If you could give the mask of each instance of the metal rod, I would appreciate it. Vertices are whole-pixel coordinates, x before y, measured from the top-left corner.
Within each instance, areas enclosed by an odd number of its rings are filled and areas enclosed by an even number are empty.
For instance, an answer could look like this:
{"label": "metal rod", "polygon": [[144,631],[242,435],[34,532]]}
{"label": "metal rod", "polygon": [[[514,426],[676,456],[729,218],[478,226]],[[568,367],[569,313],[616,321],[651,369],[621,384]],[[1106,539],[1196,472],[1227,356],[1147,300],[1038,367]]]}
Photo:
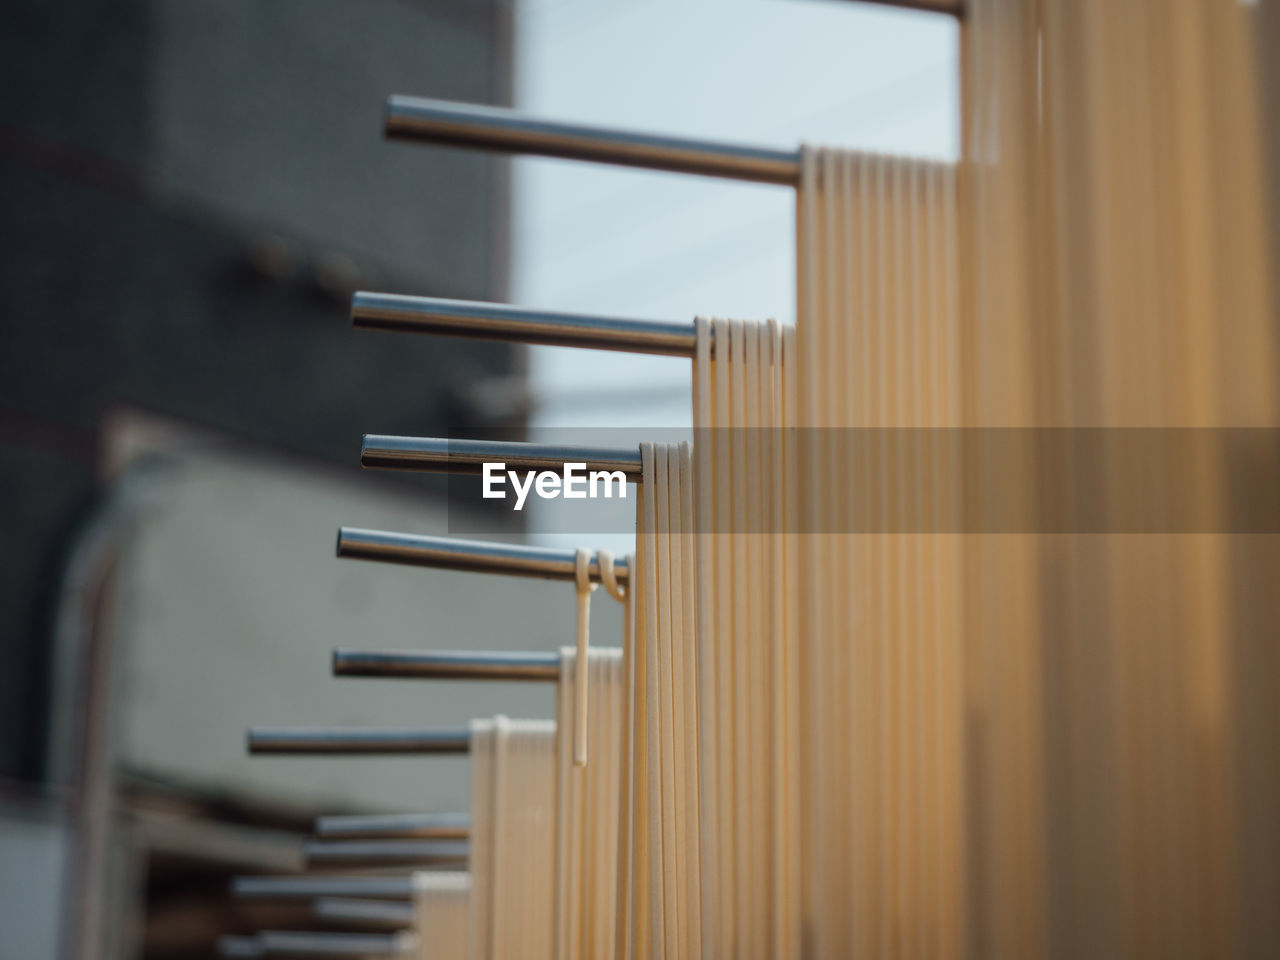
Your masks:
{"label": "metal rod", "polygon": [[325,754],[365,755],[392,754],[443,754],[466,753],[470,752],[470,730],[464,729],[294,728],[252,728],[247,733],[248,752],[252,754],[279,754],[302,755]]}
{"label": "metal rod", "polygon": [[520,343],[577,347],[693,358],[697,336],[692,322],[630,319],[535,310],[503,304],[357,291],[352,300],[351,317],[356,328],[464,337]]}
{"label": "metal rod", "polygon": [[388,99],[385,129],[388,138],[595,162],[782,185],[798,185],[800,174],[799,152],[613,129],[532,118],[505,108],[395,95]]}
{"label": "metal rod", "polygon": [[869,2],[874,4],[949,15],[958,18],[963,18],[965,10],[965,0],[860,0],[860,2]]}
{"label": "metal rod", "polygon": [[256,937],[262,956],[313,957],[348,957],[368,960],[405,956],[417,950],[418,936],[409,930],[390,934],[366,933],[344,933],[273,931],[262,931]]}
{"label": "metal rod", "polygon": [[409,900],[415,895],[414,877],[406,875],[390,877],[290,876],[241,876],[233,879],[231,889],[234,896],[247,899],[309,899],[324,896]]}
{"label": "metal rod", "polygon": [[333,652],[333,672],[334,676],[430,679],[553,682],[558,680],[560,673],[560,655],[553,652],[406,651],[361,651],[340,649]]}
{"label": "metal rod", "polygon": [[424,839],[467,839],[470,834],[470,815],[463,813],[419,813],[411,814],[323,816],[316,820],[315,831],[318,836],[331,839],[419,838]]}
{"label": "metal rod", "polygon": [[[467,540],[343,527],[339,530],[336,553],[340,557],[353,558],[428,567],[573,581],[574,575],[574,551],[492,542]],[[626,583],[630,576],[625,560],[615,560],[615,575],[619,583]],[[592,558],[589,567],[590,580],[599,582],[598,558]]]}
{"label": "metal rod", "polygon": [[507,470],[536,471],[561,471],[566,463],[583,464],[582,469],[588,472],[622,473],[628,480],[637,481],[641,475],[641,457],[638,447],[616,448],[483,440],[365,435],[362,442],[361,467],[473,475],[479,475],[485,463],[503,463]]}
{"label": "metal rod", "polygon": [[466,864],[469,854],[469,842],[465,840],[308,840],[303,848],[310,865],[325,865],[361,863],[371,864],[402,863],[439,865],[446,864]]}
{"label": "metal rod", "polygon": [[407,903],[349,898],[325,897],[313,901],[312,914],[315,918],[328,921],[334,920],[346,923],[360,923],[378,926],[388,926],[399,929],[412,925],[414,921],[414,908]]}
{"label": "metal rod", "polygon": [[262,949],[256,937],[236,936],[220,936],[217,942],[217,952],[220,957],[230,960],[237,958],[256,958],[262,956]]}
{"label": "metal rod", "polygon": [[[798,187],[802,170],[799,151],[664,135],[535,118],[507,108],[398,95],[387,100],[385,131],[388,138],[509,153],[536,155]],[[886,5],[963,16],[963,0],[872,0]]]}
{"label": "metal rod", "polygon": [[411,814],[326,816],[318,818],[314,829],[318,836],[333,839],[416,838],[433,839],[467,839],[470,833],[470,815],[462,813],[419,813]]}

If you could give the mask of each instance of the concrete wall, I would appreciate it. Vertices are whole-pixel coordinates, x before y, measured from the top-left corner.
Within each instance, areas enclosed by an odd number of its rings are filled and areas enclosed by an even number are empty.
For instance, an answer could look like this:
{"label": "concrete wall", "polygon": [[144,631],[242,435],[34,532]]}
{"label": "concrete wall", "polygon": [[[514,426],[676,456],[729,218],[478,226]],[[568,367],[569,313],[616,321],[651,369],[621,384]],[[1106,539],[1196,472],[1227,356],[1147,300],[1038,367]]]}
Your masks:
{"label": "concrete wall", "polygon": [[15,960],[43,960],[57,956],[63,930],[61,907],[69,832],[64,822],[36,806],[24,802],[0,801],[0,901],[0,957]]}
{"label": "concrete wall", "polygon": [[103,419],[120,406],[144,409],[273,449],[328,461],[353,470],[360,431],[432,433],[490,418],[465,399],[477,379],[516,372],[519,356],[509,347],[352,333],[345,304],[352,286],[460,297],[500,296],[505,287],[506,195],[502,163],[475,153],[418,149],[383,142],[380,129],[383,99],[396,90],[485,102],[509,100],[508,6],[502,3],[305,0],[245,4],[198,0],[125,0],[107,5],[78,0],[9,3],[0,42],[0,302],[0,622],[0,657],[0,778],[43,779],[53,607],[65,557],[103,488],[99,469]]}
{"label": "concrete wall", "polygon": [[[249,725],[455,726],[499,712],[515,717],[552,717],[554,701],[550,685],[332,679],[329,656],[334,647],[547,650],[574,643],[575,599],[572,584],[388,565],[333,557],[338,525],[448,534],[448,518],[440,502],[298,465],[224,453],[189,454],[175,461],[159,507],[148,513],[124,559],[117,597],[120,763],[129,770],[191,786],[207,796],[230,793],[324,809],[466,810],[470,769],[466,758],[329,758],[247,757],[244,732]],[[621,606],[600,592],[593,603],[593,643],[620,643]]]}

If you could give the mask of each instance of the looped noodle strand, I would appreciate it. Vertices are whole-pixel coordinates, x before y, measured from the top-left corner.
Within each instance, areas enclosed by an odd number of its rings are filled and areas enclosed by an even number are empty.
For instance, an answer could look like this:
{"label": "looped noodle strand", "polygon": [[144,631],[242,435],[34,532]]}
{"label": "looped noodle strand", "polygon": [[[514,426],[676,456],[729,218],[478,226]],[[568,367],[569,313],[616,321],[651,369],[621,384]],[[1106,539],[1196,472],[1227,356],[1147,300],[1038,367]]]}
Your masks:
{"label": "looped noodle strand", "polygon": [[[590,582],[589,571],[591,551],[579,547],[575,552],[575,586],[577,595],[576,678],[576,697],[574,719],[574,762],[577,767],[585,766],[587,762],[588,739],[587,728],[588,696],[588,663],[590,596],[596,586]],[[604,562],[602,557],[599,562],[603,577]]]}

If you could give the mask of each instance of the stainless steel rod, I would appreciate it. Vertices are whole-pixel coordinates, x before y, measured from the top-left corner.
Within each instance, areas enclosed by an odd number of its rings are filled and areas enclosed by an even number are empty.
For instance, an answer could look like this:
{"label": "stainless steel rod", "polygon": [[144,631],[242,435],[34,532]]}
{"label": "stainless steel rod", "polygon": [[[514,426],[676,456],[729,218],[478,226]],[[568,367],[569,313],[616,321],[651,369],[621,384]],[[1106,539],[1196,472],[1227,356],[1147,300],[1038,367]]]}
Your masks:
{"label": "stainless steel rod", "polygon": [[262,949],[256,937],[236,936],[223,936],[218,938],[217,945],[217,952],[219,956],[228,960],[234,960],[234,958],[256,958],[262,956]]}
{"label": "stainless steel rod", "polygon": [[400,929],[411,926],[414,920],[414,907],[408,903],[350,898],[324,897],[312,902],[312,915],[317,919]]}
{"label": "stainless steel rod", "polygon": [[566,346],[693,358],[696,342],[693,322],[629,319],[535,310],[503,304],[366,292],[357,292],[352,299],[351,316],[354,326],[365,329],[465,337],[518,343]]}
{"label": "stainless steel rod", "polygon": [[497,681],[555,682],[560,676],[560,655],[553,652],[405,651],[364,651],[338,649],[333,652],[333,672],[334,676],[430,679],[467,679]]}
{"label": "stainless steel rod", "polygon": [[349,957],[362,959],[403,957],[417,950],[418,936],[408,930],[390,934],[366,933],[344,933],[273,931],[261,931],[257,937],[262,956],[271,956],[309,958],[322,957]]}
{"label": "stainless steel rod", "polygon": [[520,153],[792,186],[799,183],[800,159],[797,150],[783,150],[637,132],[532,118],[510,109],[396,95],[388,99],[385,129],[388,137],[451,146],[471,147],[510,153]]}
{"label": "stainless steel rod", "polygon": [[247,733],[248,752],[252,754],[278,754],[301,755],[327,754],[358,755],[396,754],[441,754],[468,753],[470,749],[470,731],[465,729],[299,728],[252,728]]}
{"label": "stainless steel rod", "polygon": [[[337,556],[428,567],[563,580],[574,580],[574,551],[483,541],[475,541],[342,527],[337,538]],[[615,575],[620,583],[626,583],[630,575],[624,560],[615,560]],[[598,558],[592,558],[589,567],[590,579],[599,583]]]}
{"label": "stainless steel rod", "polygon": [[309,865],[325,865],[361,863],[369,864],[404,863],[429,865],[465,864],[469,855],[469,844],[467,840],[307,840],[304,849]]}
{"label": "stainless steel rod", "polygon": [[470,815],[465,813],[409,813],[403,814],[351,815],[332,815],[317,818],[314,829],[317,836],[330,839],[410,839],[467,839],[470,833]]}
{"label": "stainless steel rod", "polygon": [[467,839],[470,833],[470,815],[463,813],[419,813],[411,814],[326,816],[318,818],[314,829],[318,836],[333,839],[416,838],[431,839]]}
{"label": "stainless steel rod", "polygon": [[944,14],[959,18],[964,17],[965,7],[965,0],[860,0],[860,2],[867,2],[879,5],[898,7],[907,9]]}
{"label": "stainless steel rod", "polygon": [[479,475],[485,463],[503,463],[506,470],[533,471],[561,471],[567,463],[583,464],[586,472],[622,473],[629,481],[639,480],[641,473],[641,459],[638,447],[614,448],[568,445],[444,438],[428,438],[374,435],[365,435],[362,442],[361,467],[473,475]]}
{"label": "stainless steel rod", "polygon": [[236,897],[250,899],[310,899],[322,896],[355,897],[402,900],[409,900],[414,896],[415,886],[413,876],[378,877],[289,876],[244,876],[233,878],[231,891]]}

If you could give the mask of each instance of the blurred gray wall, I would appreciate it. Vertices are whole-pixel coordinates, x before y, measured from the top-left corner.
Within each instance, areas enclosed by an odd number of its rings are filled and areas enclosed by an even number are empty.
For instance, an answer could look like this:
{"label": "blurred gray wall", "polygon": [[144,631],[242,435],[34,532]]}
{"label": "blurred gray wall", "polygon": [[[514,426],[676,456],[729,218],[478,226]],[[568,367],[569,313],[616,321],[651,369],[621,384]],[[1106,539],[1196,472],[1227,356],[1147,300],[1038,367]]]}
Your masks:
{"label": "blurred gray wall", "polygon": [[59,947],[64,920],[59,906],[63,891],[67,850],[67,832],[63,821],[32,804],[0,800],[0,898],[0,957],[16,960],[37,960],[54,957]]}
{"label": "blurred gray wall", "polygon": [[[127,956],[162,923],[171,948],[145,947],[148,956],[209,956],[213,936],[195,920],[217,919],[226,883],[209,864],[266,846],[239,843],[213,800],[350,803],[423,796],[404,772],[380,778],[399,794],[333,783],[333,773],[253,766],[243,754],[243,722],[307,722],[327,714],[326,645],[352,624],[334,611],[367,595],[332,559],[333,531],[349,505],[386,494],[408,522],[440,515],[442,484],[361,478],[357,460],[361,432],[434,434],[496,425],[521,434],[521,415],[475,406],[477,381],[522,376],[522,354],[504,346],[354,333],[346,316],[353,288],[501,300],[507,288],[507,164],[479,154],[388,145],[380,134],[384,99],[394,91],[494,103],[510,103],[510,7],[502,0],[116,0],[9,0],[0,48],[0,528],[0,936],[0,957]],[[164,457],[163,503],[120,543],[113,591],[79,611],[68,571],[130,466],[118,433],[141,414],[165,421],[170,436],[218,437],[211,452],[156,444],[141,452]],[[148,814],[201,851],[169,851],[161,874],[121,796],[119,771],[204,814],[202,829],[167,810]],[[109,705],[87,694],[104,673],[89,647],[57,643],[79,616],[114,644]],[[388,643],[413,607],[384,622],[370,615],[368,628]],[[333,705],[354,716],[355,690],[337,693]],[[384,707],[413,702],[404,687]],[[152,911],[162,894],[171,911]],[[78,752],[99,738],[104,750]]]}
{"label": "blurred gray wall", "polygon": [[519,374],[519,354],[504,346],[353,333],[345,317],[352,287],[500,299],[506,286],[506,166],[479,154],[388,145],[380,135],[383,101],[393,91],[502,103],[510,101],[509,9],[487,0],[281,0],[229,3],[212,0],[11,0],[0,39],[0,300],[0,639],[0,780],[43,781],[53,607],[66,556],[103,487],[100,465],[103,418],[119,407],[145,410],[353,472],[361,431],[436,434],[493,418],[470,407],[467,390],[482,376]]}
{"label": "blurred gray wall", "polygon": [[[475,716],[554,717],[554,688],[549,684],[332,678],[330,661],[333,648],[551,650],[574,643],[576,597],[571,583],[389,565],[334,557],[334,539],[338,525],[447,535],[466,513],[386,488],[375,481],[226,450],[192,451],[167,461],[161,494],[142,517],[123,553],[115,601],[118,765],[130,775],[159,780],[208,797],[235,796],[308,810],[466,811],[469,800],[469,762],[465,757],[309,758],[246,755],[244,741],[247,726],[464,726]],[[592,604],[592,642],[603,645],[620,644],[622,606],[598,590]]]}

